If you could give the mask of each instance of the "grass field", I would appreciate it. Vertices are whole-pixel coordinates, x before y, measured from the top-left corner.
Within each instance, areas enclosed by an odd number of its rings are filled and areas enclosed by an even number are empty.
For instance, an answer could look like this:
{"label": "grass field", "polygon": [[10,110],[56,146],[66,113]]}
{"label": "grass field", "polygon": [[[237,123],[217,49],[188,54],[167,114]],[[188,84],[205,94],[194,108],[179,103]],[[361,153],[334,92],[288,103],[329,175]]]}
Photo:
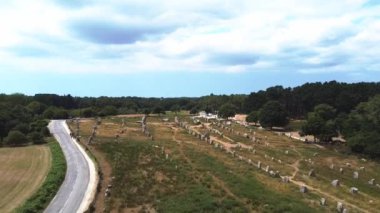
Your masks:
{"label": "grass field", "polygon": [[[337,202],[341,202],[351,212],[376,212],[380,207],[380,186],[367,184],[369,179],[380,180],[380,168],[379,163],[338,152],[343,147],[323,146],[302,143],[273,132],[248,128],[235,124],[227,128],[201,120],[202,124],[194,124],[188,115],[180,115],[180,120],[186,124],[181,126],[173,122],[174,113],[160,117],[156,116],[147,118],[148,129],[154,140],[144,135],[141,130],[140,117],[111,117],[103,120],[97,131],[97,135],[93,143],[89,148],[94,150],[101,165],[109,165],[101,169],[107,171],[104,177],[106,181],[101,190],[102,195],[110,183],[110,197],[101,196],[102,209],[96,209],[100,212],[105,208],[106,212],[303,212],[336,212]],[[96,121],[89,119],[80,122],[82,142],[86,142]],[[195,132],[204,133],[214,128],[223,133],[223,137],[211,131],[212,144],[190,134]],[[273,177],[264,170],[268,165],[273,172],[278,171],[280,175]],[[330,182],[335,179],[340,180],[342,186],[332,187]],[[360,189],[358,194],[349,193],[351,186]],[[300,193],[300,186],[305,186],[310,190],[306,193]],[[246,134],[256,138],[256,142],[241,136]],[[282,182],[280,177],[290,177],[289,183]],[[320,205],[320,198],[325,198],[327,202],[324,206]],[[352,177],[356,170],[360,174],[358,180]],[[315,172],[314,176],[307,175],[312,168]],[[169,118],[169,122],[162,121],[164,117]],[[121,126],[123,118],[126,126]],[[344,169],[343,173],[338,172],[340,168]],[[257,167],[260,160],[261,170]],[[73,122],[70,127],[75,128]],[[334,168],[329,168],[334,163]]]}
{"label": "grass field", "polygon": [[12,211],[28,199],[42,184],[48,172],[51,165],[51,154],[48,145],[32,145],[34,146],[7,148],[0,148],[0,212],[10,212]]}
{"label": "grass field", "polygon": [[66,170],[66,160],[62,150],[58,142],[52,137],[46,139],[52,155],[51,166],[48,173],[45,178],[43,183],[35,193],[30,197],[20,206],[14,212],[21,213],[38,212],[42,212],[48,205],[54,197],[58,191],[61,185],[65,178]]}

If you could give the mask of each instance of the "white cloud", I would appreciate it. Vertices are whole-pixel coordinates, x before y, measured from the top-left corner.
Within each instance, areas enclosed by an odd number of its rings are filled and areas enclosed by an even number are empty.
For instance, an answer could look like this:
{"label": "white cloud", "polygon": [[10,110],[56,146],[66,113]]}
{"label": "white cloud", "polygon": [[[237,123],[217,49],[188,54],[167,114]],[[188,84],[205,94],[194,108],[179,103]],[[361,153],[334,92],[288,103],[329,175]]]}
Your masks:
{"label": "white cloud", "polygon": [[[129,1],[84,1],[71,5],[64,1],[25,1],[17,0],[4,4],[0,9],[0,25],[2,29],[0,36],[0,66],[32,72],[86,72],[115,73],[175,71],[242,72],[271,70],[296,71],[304,73],[327,72],[364,72],[368,69],[375,71],[380,68],[376,58],[380,52],[380,17],[380,6],[364,6],[367,0],[332,0],[328,1],[312,0],[308,1],[296,0],[242,0],[238,1],[228,0],[223,2],[216,0],[194,1],[155,1],[151,0]],[[90,30],[80,32],[90,23]],[[131,39],[119,38],[121,37],[136,36]],[[170,26],[170,28],[158,28],[161,26]],[[242,58],[224,58],[230,56]],[[111,41],[118,38],[118,42]]]}

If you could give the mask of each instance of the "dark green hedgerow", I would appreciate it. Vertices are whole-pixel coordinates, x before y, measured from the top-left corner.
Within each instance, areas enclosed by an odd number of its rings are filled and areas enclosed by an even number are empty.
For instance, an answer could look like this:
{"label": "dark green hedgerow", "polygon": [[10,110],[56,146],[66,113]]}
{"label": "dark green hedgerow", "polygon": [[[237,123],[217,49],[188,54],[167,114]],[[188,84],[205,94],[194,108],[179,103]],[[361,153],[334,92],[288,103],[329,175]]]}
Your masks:
{"label": "dark green hedgerow", "polygon": [[52,154],[52,165],[48,174],[44,182],[38,191],[24,203],[21,207],[17,208],[15,212],[22,213],[43,212],[43,211],[54,197],[59,189],[61,185],[64,180],[66,172],[66,161],[64,155],[58,142],[56,142],[53,138],[49,138],[49,143],[48,144]]}

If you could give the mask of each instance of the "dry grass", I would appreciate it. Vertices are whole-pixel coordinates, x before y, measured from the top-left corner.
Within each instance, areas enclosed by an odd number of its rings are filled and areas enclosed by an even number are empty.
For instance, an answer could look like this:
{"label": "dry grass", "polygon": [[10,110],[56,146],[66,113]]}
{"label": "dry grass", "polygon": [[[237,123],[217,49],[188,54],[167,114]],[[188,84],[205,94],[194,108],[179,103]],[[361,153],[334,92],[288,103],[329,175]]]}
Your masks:
{"label": "dry grass", "polygon": [[[187,175],[199,184],[206,183],[213,197],[220,201],[227,197],[241,204],[243,208],[252,211],[266,211],[267,205],[258,201],[251,200],[250,196],[244,187],[240,188],[239,183],[228,181],[237,180],[245,181],[251,177],[267,189],[276,192],[279,200],[287,198],[293,201],[298,200],[320,212],[335,212],[336,201],[342,201],[351,212],[373,212],[380,207],[380,191],[378,187],[369,185],[367,181],[373,178],[380,181],[380,167],[378,162],[369,161],[365,162],[355,156],[344,155],[335,151],[334,147],[323,147],[310,144],[306,144],[272,132],[253,128],[251,133],[249,128],[235,124],[231,126],[235,131],[227,131],[215,125],[211,127],[223,131],[226,137],[211,133],[211,137],[217,139],[217,143],[230,146],[229,151],[235,151],[235,157],[225,151],[218,149],[208,143],[188,134],[186,130],[177,126],[172,122],[163,122],[161,117],[148,117],[148,129],[152,134],[155,140],[153,143],[141,133],[140,124],[141,117],[126,117],[127,132],[120,135],[120,146],[133,141],[144,143],[149,141],[153,146],[165,147],[165,152],[170,154],[170,158],[176,161],[179,167],[191,168],[191,172],[187,171]],[[110,144],[115,142],[111,139],[120,131],[122,121],[121,118],[109,118],[104,120],[99,128],[96,143],[101,144]],[[262,167],[269,165],[271,170],[278,170],[281,176],[295,176],[289,184],[281,183],[280,178],[272,178],[265,172],[258,169],[255,164],[259,161],[262,163]],[[210,128],[210,124],[202,121],[205,125],[196,125],[187,117],[180,116],[181,121],[186,121],[191,125],[191,129],[204,133]],[[204,166],[206,162],[199,159],[209,159],[219,163],[222,169],[227,169],[228,174],[212,171],[213,168]],[[81,123],[82,136],[88,137],[95,121]],[[244,133],[253,135],[255,131],[255,138],[261,139],[259,144],[243,137]],[[153,177],[160,182],[166,179],[161,171],[157,170]],[[312,190],[305,194],[299,193],[299,186],[305,184]],[[338,188],[331,187],[332,179],[338,179],[342,182],[342,186]],[[354,171],[358,171],[361,167],[365,167],[365,171],[360,171],[359,179],[355,180],[352,176]],[[325,197],[328,203],[327,207],[320,207],[319,202],[320,197]],[[359,187],[359,195],[354,195],[349,192],[351,186]],[[316,173],[316,177],[309,177],[308,173],[313,168]],[[341,166],[345,171],[342,175],[338,171]],[[333,171],[328,167],[332,164],[336,165]],[[246,163],[250,158],[252,165]],[[241,148],[235,147],[241,143]],[[349,168],[345,163],[351,164]],[[243,160],[238,160],[240,155]],[[252,150],[247,149],[252,146]]]}
{"label": "dry grass", "polygon": [[42,184],[48,172],[51,165],[51,155],[48,145],[36,145],[34,146],[7,148],[0,148],[0,191],[0,212],[10,212],[19,206],[35,192]]}

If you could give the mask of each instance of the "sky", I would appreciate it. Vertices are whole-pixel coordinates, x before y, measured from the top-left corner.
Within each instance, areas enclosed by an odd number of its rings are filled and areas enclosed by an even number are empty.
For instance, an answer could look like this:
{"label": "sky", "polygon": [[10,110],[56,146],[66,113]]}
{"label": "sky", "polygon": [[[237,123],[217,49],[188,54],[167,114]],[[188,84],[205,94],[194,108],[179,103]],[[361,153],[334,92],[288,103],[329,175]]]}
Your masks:
{"label": "sky", "polygon": [[309,82],[336,80],[342,82],[380,81],[380,0],[205,0],[199,1],[187,0],[32,0],[1,1],[0,12],[0,93],[22,93],[30,95],[42,93],[70,94],[76,96],[96,96],[193,97],[214,94],[248,94],[253,91],[264,90],[268,87],[278,85],[294,87]]}

